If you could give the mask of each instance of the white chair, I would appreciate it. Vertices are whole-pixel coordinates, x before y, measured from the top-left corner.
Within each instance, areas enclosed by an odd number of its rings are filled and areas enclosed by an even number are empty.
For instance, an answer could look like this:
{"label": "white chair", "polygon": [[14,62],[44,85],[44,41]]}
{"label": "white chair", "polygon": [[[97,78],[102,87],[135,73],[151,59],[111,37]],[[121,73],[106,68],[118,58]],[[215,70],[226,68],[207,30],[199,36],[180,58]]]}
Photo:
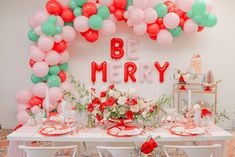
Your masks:
{"label": "white chair", "polygon": [[99,157],[106,157],[106,154],[109,153],[113,156],[111,157],[138,157],[136,156],[135,147],[108,147],[102,146],[98,146],[96,147],[99,155]]}
{"label": "white chair", "polygon": [[173,148],[181,150],[188,156],[186,157],[214,157],[214,156],[219,154],[221,146],[220,144],[213,144],[215,145],[207,146],[183,146],[171,145],[173,146],[169,145],[165,145],[163,146],[163,150],[166,156],[166,157],[170,157],[167,151],[167,149],[171,149]]}
{"label": "white chair", "polygon": [[76,145],[72,146],[55,147],[35,147],[25,146],[21,145],[20,147],[19,145],[19,149],[21,149],[25,151],[27,155],[27,157],[55,157],[56,153],[63,150],[69,149],[73,150],[73,153],[71,157],[76,157],[77,150],[77,146]]}

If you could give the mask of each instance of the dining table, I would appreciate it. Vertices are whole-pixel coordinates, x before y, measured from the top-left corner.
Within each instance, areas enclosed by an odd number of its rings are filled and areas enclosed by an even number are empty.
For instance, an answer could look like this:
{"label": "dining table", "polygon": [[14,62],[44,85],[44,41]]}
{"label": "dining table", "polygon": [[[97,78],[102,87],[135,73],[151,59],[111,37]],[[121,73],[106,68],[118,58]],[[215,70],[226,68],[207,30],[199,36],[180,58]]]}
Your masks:
{"label": "dining table", "polygon": [[226,144],[232,136],[229,132],[214,124],[213,128],[205,134],[200,135],[196,136],[181,136],[175,135],[171,133],[167,129],[162,127],[150,130],[145,130],[145,134],[129,137],[115,137],[108,134],[105,128],[101,127],[89,128],[85,128],[81,129],[78,133],[74,134],[68,134],[60,136],[45,136],[39,133],[43,126],[40,125],[36,126],[24,126],[10,134],[7,138],[10,142],[9,150],[8,153],[8,157],[16,157],[16,155],[19,157],[20,150],[18,150],[18,145],[25,144],[35,141],[59,142],[72,142],[70,143],[77,142],[96,142],[119,143],[144,143],[149,136],[154,137],[161,137],[157,141],[160,146],[166,144],[168,145],[178,143],[189,143],[201,145],[216,144],[220,144],[223,146],[216,157],[227,157],[227,146]]}

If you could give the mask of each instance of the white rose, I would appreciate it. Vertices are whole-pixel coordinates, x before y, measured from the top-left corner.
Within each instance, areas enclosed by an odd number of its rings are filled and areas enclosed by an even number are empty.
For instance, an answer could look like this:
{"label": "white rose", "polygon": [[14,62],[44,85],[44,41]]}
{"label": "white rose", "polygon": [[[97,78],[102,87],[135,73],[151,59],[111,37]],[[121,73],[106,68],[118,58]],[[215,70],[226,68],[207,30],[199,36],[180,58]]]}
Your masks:
{"label": "white rose", "polygon": [[122,105],[119,109],[119,113],[121,114],[125,114],[126,112],[126,108],[123,106]]}
{"label": "white rose", "polygon": [[118,104],[123,105],[125,105],[126,101],[126,97],[122,96],[123,97],[119,97],[118,102]]}
{"label": "white rose", "polygon": [[147,116],[147,111],[146,110],[142,112],[142,115],[145,119]]}
{"label": "white rose", "polygon": [[117,99],[118,98],[120,97],[120,93],[119,92],[115,92],[113,97]]}
{"label": "white rose", "polygon": [[131,111],[134,112],[138,112],[139,110],[139,106],[137,105],[131,105],[130,108]]}

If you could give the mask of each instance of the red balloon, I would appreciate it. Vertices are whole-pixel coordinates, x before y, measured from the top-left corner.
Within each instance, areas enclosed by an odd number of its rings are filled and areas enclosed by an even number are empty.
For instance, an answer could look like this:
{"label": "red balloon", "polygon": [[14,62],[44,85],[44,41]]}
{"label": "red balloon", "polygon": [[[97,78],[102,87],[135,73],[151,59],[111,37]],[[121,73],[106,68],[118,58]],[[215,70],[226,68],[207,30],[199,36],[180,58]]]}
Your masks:
{"label": "red balloon", "polygon": [[91,64],[91,69],[92,67],[91,72],[91,80],[94,84],[96,81],[96,74],[97,70],[98,72],[102,71],[102,80],[103,82],[107,82],[107,63],[106,61],[102,62],[99,66],[96,62],[93,61]]}
{"label": "red balloon", "polygon": [[162,30],[166,29],[165,25],[163,24],[161,24],[160,27],[161,31]]}
{"label": "red balloon", "polygon": [[160,30],[159,25],[156,23],[152,23],[154,24],[149,24],[147,28],[147,33],[153,35],[153,36],[157,34],[158,34],[158,33]]}
{"label": "red balloon", "polygon": [[61,14],[63,9],[62,8],[62,7],[58,1],[54,0],[49,0],[46,5],[46,9],[49,14],[56,15],[60,15]]}
{"label": "red balloon", "polygon": [[149,35],[150,39],[155,40],[157,40],[157,35]]}
{"label": "red balloon", "polygon": [[115,14],[116,19],[120,21],[123,20],[123,16],[124,12],[123,10],[116,10],[114,16]]}
{"label": "red balloon", "polygon": [[65,72],[61,70],[59,74],[57,75],[60,77],[61,81],[62,82],[66,81],[67,77],[66,73]]}
{"label": "red balloon", "polygon": [[43,100],[43,99],[39,97],[35,96],[34,96],[28,101],[30,102],[28,102],[31,107],[36,106],[40,106],[41,108]]}
{"label": "red balloon", "polygon": [[204,28],[203,26],[199,26],[198,28],[198,32],[200,32],[205,29]]}
{"label": "red balloon", "polygon": [[156,22],[158,23],[156,24],[163,24],[163,18],[158,18]]}
{"label": "red balloon", "polygon": [[127,83],[129,80],[129,76],[130,78],[132,81],[132,82],[136,82],[136,78],[135,75],[134,75],[137,70],[137,67],[135,63],[131,62],[126,62],[124,66],[124,81]]}
{"label": "red balloon", "polygon": [[122,39],[118,38],[113,38],[111,41],[111,58],[113,59],[117,59],[115,60],[121,59],[124,55],[124,51],[123,46],[124,48],[124,43]]}
{"label": "red balloon", "polygon": [[115,13],[115,9],[116,10],[114,6],[112,4],[109,8],[111,14]]}
{"label": "red balloon", "polygon": [[159,79],[160,83],[163,83],[164,81],[164,76],[165,72],[169,66],[169,62],[165,62],[163,66],[161,66],[159,62],[155,62],[154,64],[156,69],[158,70],[159,74]]}
{"label": "red balloon", "polygon": [[182,10],[178,9],[174,12],[180,17],[180,18],[184,16],[184,12]]}
{"label": "red balloon", "polygon": [[180,25],[183,29],[184,24],[186,20],[183,18],[181,18],[180,21],[179,27]]}
{"label": "red balloon", "polygon": [[175,8],[173,7],[169,7],[168,10],[168,12],[175,12]]}
{"label": "red balloon", "polygon": [[72,10],[70,8],[67,8],[63,9],[63,11],[61,15],[61,16],[65,23],[66,22],[73,22],[73,21],[75,17]]}
{"label": "red balloon", "polygon": [[31,59],[30,58],[29,63],[29,64],[32,69],[33,65],[37,62],[35,61]]}
{"label": "red balloon", "polygon": [[90,42],[94,42],[98,40],[99,34],[99,32],[91,29],[89,29],[85,34],[85,36],[86,40]]}
{"label": "red balloon", "polygon": [[128,0],[114,0],[113,5],[114,5],[116,9],[124,9],[126,7],[127,1]]}
{"label": "red balloon", "polygon": [[176,7],[175,3],[174,3],[171,1],[165,1],[164,4],[168,7]]}
{"label": "red balloon", "polygon": [[62,40],[62,41],[58,43],[54,43],[54,45],[53,50],[54,50],[59,53],[60,53],[64,52],[67,47],[67,43],[66,42]]}
{"label": "red balloon", "polygon": [[82,14],[85,16],[89,17],[94,14],[96,14],[97,10],[97,8],[95,4],[96,3],[90,2],[88,2],[84,4],[82,8]]}

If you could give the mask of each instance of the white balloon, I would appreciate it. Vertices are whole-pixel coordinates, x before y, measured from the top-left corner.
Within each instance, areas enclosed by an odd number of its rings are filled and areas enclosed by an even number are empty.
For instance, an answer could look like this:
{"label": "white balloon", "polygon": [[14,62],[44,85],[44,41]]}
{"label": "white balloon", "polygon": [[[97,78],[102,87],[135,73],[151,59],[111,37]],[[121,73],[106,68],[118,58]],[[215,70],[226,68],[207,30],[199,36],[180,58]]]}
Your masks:
{"label": "white balloon", "polygon": [[190,19],[186,21],[184,25],[184,29],[183,29],[186,34],[193,33],[194,33],[198,31],[198,24],[196,23],[191,19]]}
{"label": "white balloon", "polygon": [[173,38],[171,33],[169,31],[165,30],[161,30],[158,35],[157,38],[157,42],[161,45],[168,45],[172,42]]}

